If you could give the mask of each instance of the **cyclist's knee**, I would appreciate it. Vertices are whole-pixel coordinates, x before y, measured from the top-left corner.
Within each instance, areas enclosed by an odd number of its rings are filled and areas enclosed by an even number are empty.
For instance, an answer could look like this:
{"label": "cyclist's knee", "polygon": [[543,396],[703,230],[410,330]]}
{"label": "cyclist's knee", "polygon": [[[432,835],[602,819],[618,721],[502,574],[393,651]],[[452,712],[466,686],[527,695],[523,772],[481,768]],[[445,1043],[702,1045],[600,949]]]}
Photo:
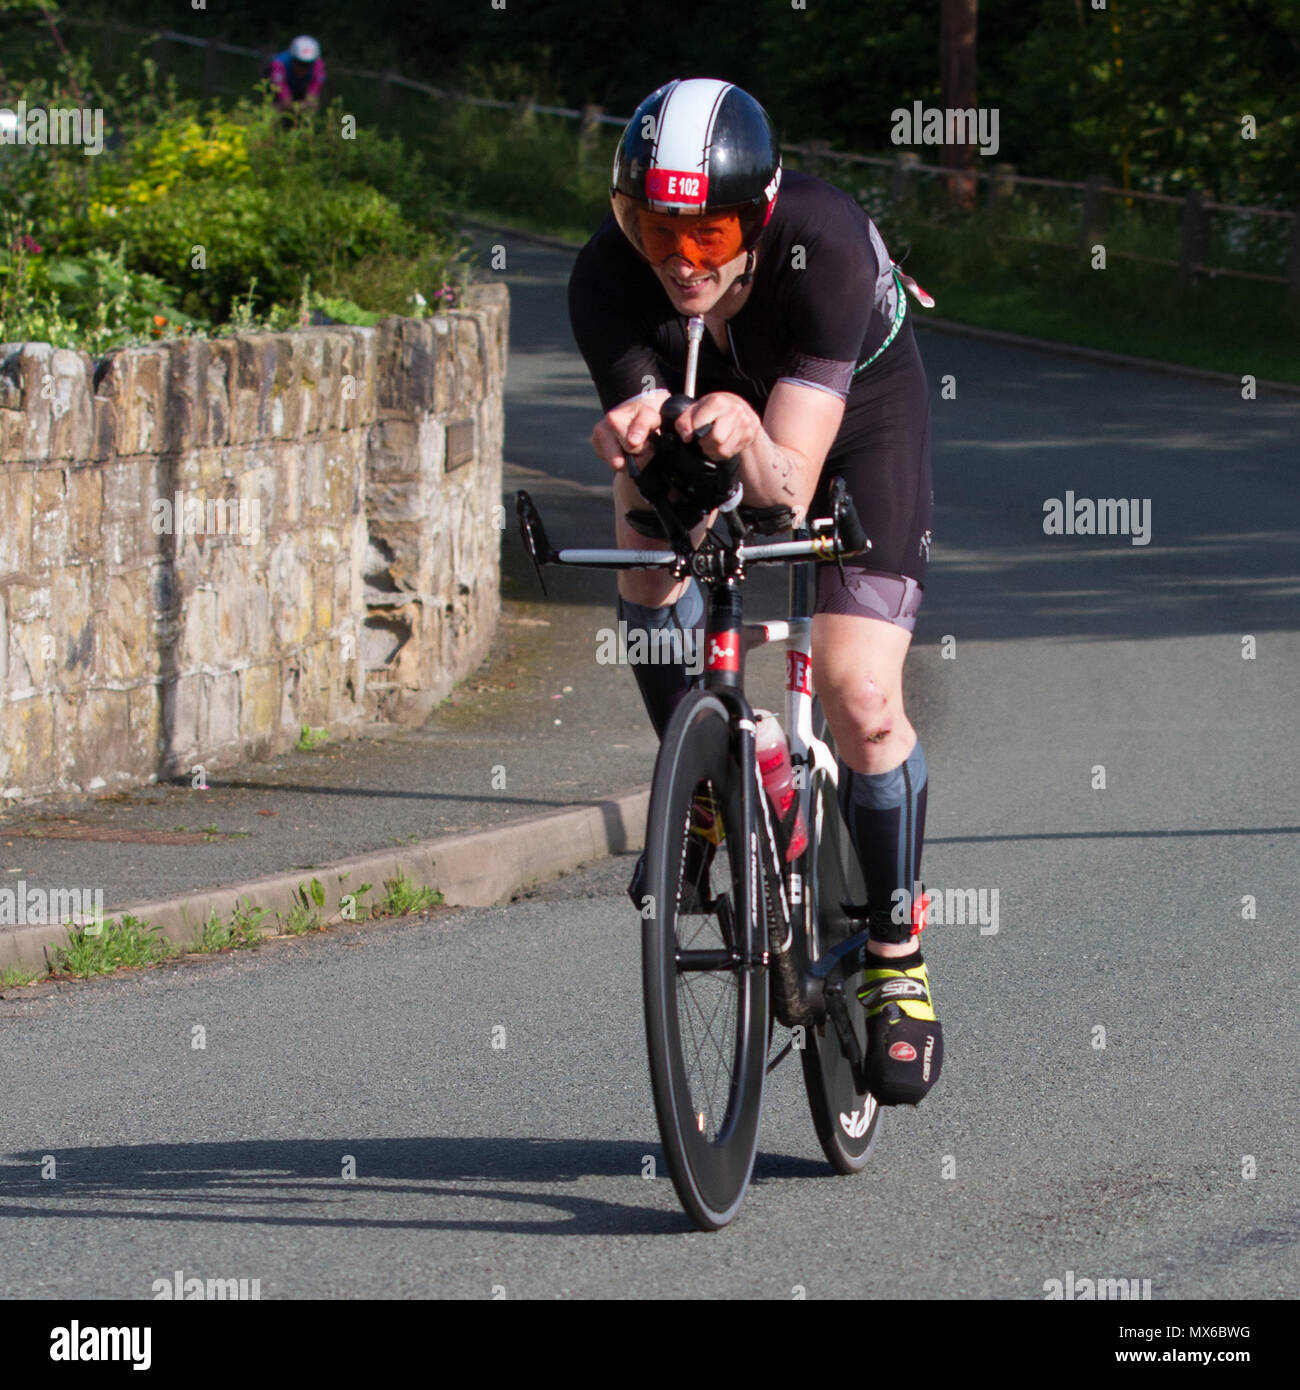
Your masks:
{"label": "cyclist's knee", "polygon": [[899,743],[911,739],[911,727],[904,711],[901,692],[897,687],[887,688],[867,673],[855,673],[851,678],[838,684],[838,688],[821,692],[824,706],[838,746],[849,765],[867,773],[887,770],[898,764]]}

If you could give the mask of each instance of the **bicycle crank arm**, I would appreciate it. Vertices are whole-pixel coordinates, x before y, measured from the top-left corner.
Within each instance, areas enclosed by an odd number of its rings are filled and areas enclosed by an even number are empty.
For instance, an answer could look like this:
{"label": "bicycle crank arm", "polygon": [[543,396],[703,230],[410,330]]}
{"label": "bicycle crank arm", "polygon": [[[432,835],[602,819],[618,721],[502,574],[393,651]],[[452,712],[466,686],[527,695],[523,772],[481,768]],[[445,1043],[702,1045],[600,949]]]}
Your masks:
{"label": "bicycle crank arm", "polygon": [[835,1028],[843,1054],[851,1065],[855,1086],[859,1093],[866,1092],[865,1059],[848,1014],[842,981],[827,983],[825,990],[826,1011]]}
{"label": "bicycle crank arm", "polygon": [[[869,938],[869,930],[864,930],[842,942],[811,964],[808,974],[814,979],[825,980],[837,969],[843,974],[851,974],[862,966],[861,956]],[[828,982],[825,987],[828,991],[833,986]]]}

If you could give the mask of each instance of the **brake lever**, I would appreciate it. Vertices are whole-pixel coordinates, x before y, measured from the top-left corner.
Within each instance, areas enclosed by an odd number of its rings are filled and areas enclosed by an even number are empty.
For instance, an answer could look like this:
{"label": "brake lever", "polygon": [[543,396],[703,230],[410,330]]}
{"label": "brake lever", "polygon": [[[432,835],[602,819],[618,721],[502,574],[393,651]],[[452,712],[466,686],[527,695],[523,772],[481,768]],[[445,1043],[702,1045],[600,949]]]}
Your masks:
{"label": "brake lever", "polygon": [[870,550],[872,546],[862,527],[843,478],[837,477],[831,482],[830,497],[832,506],[833,539],[835,550],[835,556],[841,584],[846,583],[843,563],[843,552],[860,554]]}
{"label": "brake lever", "polygon": [[529,494],[523,490],[517,490],[516,509],[522,536],[531,558],[544,596],[548,595],[541,565],[550,562],[556,552],[551,547],[538,511]]}

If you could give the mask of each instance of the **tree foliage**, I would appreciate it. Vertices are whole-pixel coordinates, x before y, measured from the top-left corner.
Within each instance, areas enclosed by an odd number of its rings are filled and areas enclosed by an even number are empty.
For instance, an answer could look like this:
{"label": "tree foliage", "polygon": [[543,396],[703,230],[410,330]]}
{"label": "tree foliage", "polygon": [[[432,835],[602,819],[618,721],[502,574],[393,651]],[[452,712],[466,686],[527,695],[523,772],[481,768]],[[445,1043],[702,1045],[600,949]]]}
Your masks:
{"label": "tree foliage", "polygon": [[[628,114],[640,97],[672,76],[714,75],[738,82],[764,101],[786,140],[828,138],[837,148],[888,152],[892,109],[938,101],[939,0],[810,0],[799,10],[788,0],[663,0],[654,7],[594,6],[584,0],[504,0],[504,8],[440,0],[421,7],[399,0],[323,9],[277,0],[222,0],[220,10],[178,11],[171,0],[117,0],[112,17],[129,23],[220,34],[224,39],[270,50],[306,28],[322,39],[326,60],[393,69],[430,82],[572,105],[592,102]],[[1300,88],[1300,0],[980,0],[978,101],[999,110],[1001,147],[996,157],[1027,173],[1077,179],[1093,175],[1173,191],[1195,185],[1220,200],[1293,206],[1300,197],[1300,126],[1295,97]],[[99,0],[67,0],[63,13],[103,15]],[[1256,139],[1242,138],[1246,116],[1255,121]],[[5,6],[48,4],[50,0],[2,0]]]}

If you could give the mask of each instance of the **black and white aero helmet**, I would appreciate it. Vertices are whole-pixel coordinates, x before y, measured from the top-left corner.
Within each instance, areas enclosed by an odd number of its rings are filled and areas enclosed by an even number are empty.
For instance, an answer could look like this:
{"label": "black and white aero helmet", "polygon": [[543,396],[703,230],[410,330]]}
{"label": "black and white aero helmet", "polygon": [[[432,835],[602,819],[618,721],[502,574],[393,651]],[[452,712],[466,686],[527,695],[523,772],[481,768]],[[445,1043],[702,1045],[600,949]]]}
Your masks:
{"label": "black and white aero helmet", "polygon": [[659,214],[693,215],[735,212],[740,218],[744,250],[753,250],[772,214],[781,180],[781,153],[772,122],[760,104],[741,88],[718,79],[673,79],[642,101],[623,132],[613,163],[611,199],[619,224],[634,245],[641,249],[635,211],[638,207]]}

